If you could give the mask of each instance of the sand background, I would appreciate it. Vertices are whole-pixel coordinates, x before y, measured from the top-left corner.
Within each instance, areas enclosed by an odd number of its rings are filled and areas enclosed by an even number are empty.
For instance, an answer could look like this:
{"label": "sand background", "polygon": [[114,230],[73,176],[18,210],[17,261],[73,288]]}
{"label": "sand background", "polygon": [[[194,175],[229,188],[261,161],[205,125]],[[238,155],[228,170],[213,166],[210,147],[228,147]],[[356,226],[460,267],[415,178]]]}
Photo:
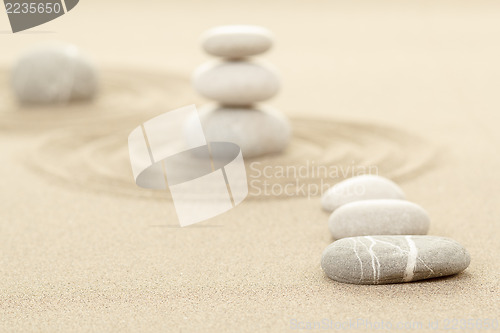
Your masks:
{"label": "sand background", "polygon": [[[0,13],[0,148],[1,156],[0,227],[0,330],[8,332],[46,331],[51,332],[90,331],[277,332],[291,330],[291,321],[350,320],[421,323],[424,328],[438,320],[441,328],[451,319],[500,319],[499,229],[500,139],[500,100],[500,3],[491,1],[413,1],[409,2],[271,1],[110,1],[84,0],[68,15],[28,32],[11,35],[5,12]],[[266,26],[275,32],[278,42],[274,50],[264,57],[280,69],[284,83],[283,92],[270,103],[291,117],[297,134],[285,155],[261,160],[273,166],[310,160],[347,166],[351,162],[380,166],[381,173],[399,181],[409,198],[427,209],[432,219],[430,234],[452,237],[467,247],[473,260],[465,273],[449,278],[400,285],[362,286],[342,284],[326,279],[319,267],[320,254],[331,241],[326,224],[327,214],[320,210],[319,198],[251,198],[230,212],[192,228],[178,228],[168,193],[154,193],[134,187],[126,155],[126,134],[138,124],[156,114],[190,103],[205,103],[189,88],[190,73],[207,58],[196,45],[200,33],[211,26],[229,23],[252,23]],[[8,70],[18,53],[35,42],[59,39],[77,44],[94,57],[102,71],[103,91],[96,104],[33,110],[20,109],[13,100],[8,88]],[[314,184],[317,179],[302,180]]]}

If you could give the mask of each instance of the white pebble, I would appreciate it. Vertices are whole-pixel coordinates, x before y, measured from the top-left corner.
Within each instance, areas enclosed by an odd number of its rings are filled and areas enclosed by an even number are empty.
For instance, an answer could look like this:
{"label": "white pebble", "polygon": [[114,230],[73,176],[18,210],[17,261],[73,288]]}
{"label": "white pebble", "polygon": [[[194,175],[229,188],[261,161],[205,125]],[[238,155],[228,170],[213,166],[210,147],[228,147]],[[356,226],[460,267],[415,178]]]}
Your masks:
{"label": "white pebble", "polygon": [[332,235],[335,239],[339,239],[347,237],[378,235],[426,235],[429,228],[430,222],[430,218],[424,209],[418,205],[404,200],[384,199],[378,200],[365,200],[349,203],[341,206],[332,213],[329,219],[329,228]]}
{"label": "white pebble", "polygon": [[[289,123],[285,116],[278,112],[270,108],[261,108],[257,109],[220,107],[216,106],[205,106],[198,111],[207,141],[216,141],[231,142],[237,144],[241,148],[243,156],[247,158],[258,156],[271,153],[277,153],[283,151],[289,143],[291,134],[291,128]],[[192,133],[196,130],[196,119],[193,118],[186,123],[186,139],[189,144],[193,137]]]}
{"label": "white pebble", "polygon": [[219,102],[226,105],[237,106],[250,105],[254,103],[269,99],[277,94],[280,88],[280,80],[275,70],[269,65],[262,62],[230,61],[224,61],[222,62],[209,62],[199,67],[194,74],[193,80],[194,86],[199,93],[205,97]]}
{"label": "white pebble", "polygon": [[273,38],[270,31],[262,27],[250,25],[229,25],[212,28],[202,35],[202,46],[205,51],[210,54],[216,56],[228,58],[239,58],[262,54],[271,48],[273,44]]}
{"label": "white pebble", "polygon": [[98,82],[96,70],[93,65],[80,51],[76,46],[65,44],[49,44],[32,49],[25,53],[19,60],[12,73],[12,87],[19,101],[25,103],[43,104],[52,103],[64,103],[74,100],[87,100],[93,98],[97,91]]}
{"label": "white pebble", "polygon": [[344,180],[337,184],[325,192],[321,200],[323,209],[329,211],[333,211],[343,205],[354,201],[376,199],[405,199],[404,193],[399,186],[390,180],[376,175],[363,175]]}

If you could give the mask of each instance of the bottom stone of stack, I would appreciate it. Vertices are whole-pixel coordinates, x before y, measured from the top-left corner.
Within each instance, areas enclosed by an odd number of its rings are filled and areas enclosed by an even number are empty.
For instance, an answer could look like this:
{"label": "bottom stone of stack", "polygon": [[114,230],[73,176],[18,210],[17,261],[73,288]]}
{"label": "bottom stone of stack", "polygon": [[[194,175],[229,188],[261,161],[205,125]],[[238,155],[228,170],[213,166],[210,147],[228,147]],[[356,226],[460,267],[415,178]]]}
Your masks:
{"label": "bottom stone of stack", "polygon": [[[269,107],[229,107],[217,105],[210,105],[199,108],[199,115],[205,135],[207,141],[218,141],[231,142],[239,145],[245,158],[257,157],[262,155],[282,152],[287,146],[290,140],[291,134],[291,127],[287,118],[279,112]],[[196,137],[195,135],[198,124],[197,119],[188,119],[185,130],[186,140],[188,144]]]}

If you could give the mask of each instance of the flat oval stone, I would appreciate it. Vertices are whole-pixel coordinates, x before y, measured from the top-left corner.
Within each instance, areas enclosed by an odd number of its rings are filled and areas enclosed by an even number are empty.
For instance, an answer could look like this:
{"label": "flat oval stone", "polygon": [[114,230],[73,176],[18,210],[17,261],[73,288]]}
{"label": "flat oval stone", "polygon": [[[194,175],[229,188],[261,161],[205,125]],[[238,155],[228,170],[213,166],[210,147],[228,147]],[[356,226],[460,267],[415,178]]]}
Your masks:
{"label": "flat oval stone", "polygon": [[97,73],[94,66],[86,56],[75,46],[67,44],[48,44],[31,49],[21,56],[12,73],[12,87],[19,101],[23,103],[39,104],[64,103],[75,100],[88,100],[94,97],[97,91],[98,85]]}
{"label": "flat oval stone", "polygon": [[225,61],[223,62],[210,62],[205,64],[198,68],[194,74],[193,81],[195,89],[203,96],[226,105],[237,106],[244,106],[269,99],[277,94],[280,88],[280,82],[277,73],[271,66],[263,63],[240,61]]}
{"label": "flat oval stone", "polygon": [[321,261],[322,268],[328,277],[339,282],[358,284],[383,284],[407,282],[456,274],[466,269],[470,263],[470,255],[462,245],[452,239],[433,236],[365,236],[345,238],[335,241],[324,250]]}
{"label": "flat oval stone", "polygon": [[[220,107],[213,105],[203,107],[199,109],[199,115],[205,135],[207,141],[216,141],[231,142],[237,144],[241,148],[243,156],[248,158],[271,153],[277,153],[283,151],[287,146],[290,140],[291,132],[291,127],[286,117],[279,112],[269,107],[256,109]],[[188,143],[195,136],[191,134],[196,130],[197,121],[193,118],[188,120],[186,126],[185,137]]]}
{"label": "flat oval stone", "polygon": [[213,28],[204,33],[201,39],[203,49],[209,54],[216,56],[228,58],[241,58],[261,54],[269,50],[273,44],[273,37],[270,31],[260,26],[248,25],[228,25]]}
{"label": "flat oval stone", "polygon": [[426,211],[418,205],[404,200],[384,199],[378,200],[365,200],[353,202],[343,205],[334,211],[331,215],[328,223],[330,231],[333,237],[337,239],[348,237],[374,235],[426,235],[430,224],[430,219]]}
{"label": "flat oval stone", "polygon": [[375,175],[363,175],[351,178],[350,178],[336,184],[325,192],[321,200],[323,209],[329,211],[333,211],[343,205],[355,201],[377,199],[405,199],[404,193],[398,185],[386,178]]}

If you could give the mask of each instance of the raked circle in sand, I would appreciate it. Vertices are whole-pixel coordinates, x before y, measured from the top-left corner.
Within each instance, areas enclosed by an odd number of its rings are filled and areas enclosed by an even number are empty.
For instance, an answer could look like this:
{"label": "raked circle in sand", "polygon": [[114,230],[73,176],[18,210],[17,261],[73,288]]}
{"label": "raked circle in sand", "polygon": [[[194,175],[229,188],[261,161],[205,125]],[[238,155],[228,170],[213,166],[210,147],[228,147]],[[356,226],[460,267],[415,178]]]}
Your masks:
{"label": "raked circle in sand", "polygon": [[[163,200],[170,195],[164,191],[144,190],[138,191],[132,180],[127,147],[127,137],[130,130],[146,120],[166,111],[197,102],[188,78],[167,73],[161,74],[142,71],[118,70],[102,70],[101,75],[101,92],[93,103],[77,103],[67,106],[23,108],[16,103],[6,80],[0,83],[0,131],[35,133],[31,144],[32,150],[20,157],[32,170],[53,181],[58,181],[65,186],[84,186],[88,190]],[[371,124],[308,118],[290,118],[293,130],[291,143],[284,153],[245,160],[250,187],[248,199],[281,199],[321,195],[313,192],[322,186],[331,186],[338,181],[354,176],[358,172],[375,171],[396,181],[400,181],[416,177],[429,169],[436,152],[435,148],[417,136],[394,128]],[[8,78],[4,72],[0,77]],[[273,186],[279,191],[271,191]]]}

